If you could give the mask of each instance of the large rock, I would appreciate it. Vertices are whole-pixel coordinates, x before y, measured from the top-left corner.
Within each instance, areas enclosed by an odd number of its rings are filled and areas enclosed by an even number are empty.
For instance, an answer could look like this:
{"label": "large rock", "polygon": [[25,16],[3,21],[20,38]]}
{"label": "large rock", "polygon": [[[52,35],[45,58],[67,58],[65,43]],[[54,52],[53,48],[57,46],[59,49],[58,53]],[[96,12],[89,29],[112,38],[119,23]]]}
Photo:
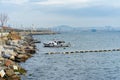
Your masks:
{"label": "large rock", "polygon": [[0,77],[0,80],[5,80],[5,79]]}
{"label": "large rock", "polygon": [[16,32],[13,31],[9,33],[7,37],[8,39],[13,40],[20,40],[21,38],[21,36]]}
{"label": "large rock", "polygon": [[12,75],[11,78],[10,76],[8,80],[20,80],[20,76],[13,74],[15,75]]}
{"label": "large rock", "polygon": [[9,60],[5,60],[5,66],[9,66],[15,64],[13,61]]}
{"label": "large rock", "polygon": [[9,76],[9,77],[15,74],[13,69],[6,69],[5,71],[7,76]]}

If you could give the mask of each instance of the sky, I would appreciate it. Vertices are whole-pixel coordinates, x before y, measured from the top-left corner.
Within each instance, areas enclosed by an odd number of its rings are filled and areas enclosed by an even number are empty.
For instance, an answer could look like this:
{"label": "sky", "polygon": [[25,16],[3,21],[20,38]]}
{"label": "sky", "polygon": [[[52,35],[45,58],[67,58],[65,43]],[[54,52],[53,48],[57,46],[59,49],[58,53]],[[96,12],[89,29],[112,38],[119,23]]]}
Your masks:
{"label": "sky", "polygon": [[8,15],[9,19],[7,24],[5,25],[10,25],[16,27],[27,27],[25,28],[35,25],[33,26],[42,27],[50,27],[62,25],[69,25],[75,27],[81,27],[106,26],[110,26],[119,27],[120,25],[120,0],[0,0],[0,13],[4,13]]}

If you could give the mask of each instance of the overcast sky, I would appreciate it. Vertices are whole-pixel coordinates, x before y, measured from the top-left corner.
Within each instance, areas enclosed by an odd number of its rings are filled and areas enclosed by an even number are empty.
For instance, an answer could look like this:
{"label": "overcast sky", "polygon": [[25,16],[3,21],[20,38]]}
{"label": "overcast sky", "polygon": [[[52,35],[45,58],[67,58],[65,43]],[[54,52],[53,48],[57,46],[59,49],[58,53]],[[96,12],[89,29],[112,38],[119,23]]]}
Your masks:
{"label": "overcast sky", "polygon": [[110,26],[108,25],[115,26],[120,26],[120,0],[0,0],[0,13],[4,13],[8,14],[9,18],[8,24],[15,25],[15,26],[22,25],[27,27],[33,24],[36,26],[45,27],[50,27],[60,25],[68,25],[78,27],[83,27],[100,26]]}

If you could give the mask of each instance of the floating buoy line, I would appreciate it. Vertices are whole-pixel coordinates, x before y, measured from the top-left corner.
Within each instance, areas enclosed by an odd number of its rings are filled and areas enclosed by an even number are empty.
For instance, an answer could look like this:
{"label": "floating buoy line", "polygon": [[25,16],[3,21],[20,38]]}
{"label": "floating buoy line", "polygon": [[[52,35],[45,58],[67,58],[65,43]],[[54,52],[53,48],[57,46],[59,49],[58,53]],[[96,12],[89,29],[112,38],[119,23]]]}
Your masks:
{"label": "floating buoy line", "polygon": [[97,53],[103,52],[107,52],[120,51],[120,48],[116,49],[112,49],[106,50],[82,50],[72,51],[60,52],[49,52],[45,54],[67,54],[80,53],[90,53],[99,52]]}

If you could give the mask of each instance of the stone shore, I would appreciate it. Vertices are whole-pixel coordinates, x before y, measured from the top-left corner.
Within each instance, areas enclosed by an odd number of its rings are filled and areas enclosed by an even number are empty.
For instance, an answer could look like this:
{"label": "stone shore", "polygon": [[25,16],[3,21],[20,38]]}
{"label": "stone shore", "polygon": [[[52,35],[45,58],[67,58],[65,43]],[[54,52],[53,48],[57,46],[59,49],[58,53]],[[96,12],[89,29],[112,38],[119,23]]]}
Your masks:
{"label": "stone shore", "polygon": [[32,36],[30,35],[20,35],[19,33],[13,32],[8,33],[10,34],[5,35],[0,38],[0,80],[21,80],[20,75],[22,75],[26,74],[27,71],[21,67],[18,63],[23,62],[25,62],[28,58],[32,57],[32,55],[36,52],[36,48],[34,40]]}

